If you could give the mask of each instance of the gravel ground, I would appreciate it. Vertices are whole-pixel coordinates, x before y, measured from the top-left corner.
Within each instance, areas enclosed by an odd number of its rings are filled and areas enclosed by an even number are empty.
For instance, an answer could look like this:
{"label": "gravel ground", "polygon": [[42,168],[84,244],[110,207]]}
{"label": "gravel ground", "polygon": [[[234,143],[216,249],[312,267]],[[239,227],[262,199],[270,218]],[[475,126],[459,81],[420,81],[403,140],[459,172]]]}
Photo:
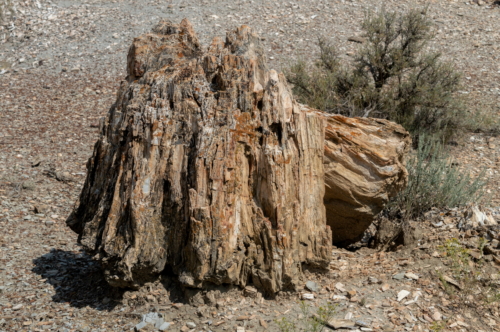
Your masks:
{"label": "gravel ground", "polygon": [[[349,59],[358,45],[347,41],[348,37],[360,35],[359,24],[366,10],[378,8],[400,11],[425,2],[421,1],[301,1],[211,1],[148,1],[116,0],[62,1],[12,1],[15,10],[5,17],[0,29],[0,230],[0,331],[121,331],[133,329],[148,313],[159,313],[172,331],[236,331],[237,325],[249,331],[277,331],[276,319],[300,320],[308,315],[301,310],[299,301],[303,292],[279,294],[276,299],[265,299],[249,290],[218,288],[184,295],[168,277],[135,292],[112,289],[105,283],[98,265],[79,248],[76,236],[64,224],[85,179],[86,164],[98,135],[98,122],[114,101],[115,92],[125,74],[126,54],[133,38],[149,30],[162,17],[179,23],[184,16],[191,20],[203,44],[207,46],[212,38],[243,24],[253,26],[264,40],[270,67],[280,69],[298,58],[312,60],[317,54],[316,38],[324,35],[337,45],[342,56]],[[482,264],[484,280],[498,282],[499,256],[494,240],[499,237],[498,228],[483,229],[457,228],[465,220],[461,211],[443,211],[428,215],[430,220],[417,225],[426,234],[419,249],[380,254],[365,248],[356,252],[336,248],[329,273],[305,272],[304,281],[314,281],[320,288],[312,292],[316,299],[305,302],[311,313],[331,299],[337,303],[335,317],[358,322],[356,329],[382,331],[425,331],[444,323],[444,330],[500,331],[499,304],[484,305],[476,301],[476,293],[465,299],[447,294],[439,279],[440,271],[447,271],[446,262],[437,247],[451,237],[459,238],[465,246],[474,247],[481,235],[486,237],[492,250]],[[437,0],[429,3],[429,13],[436,25],[436,37],[432,47],[437,48],[465,74],[464,93],[470,94],[477,110],[487,110],[493,118],[500,115],[500,7],[492,3]],[[453,150],[460,167],[470,168],[478,174],[486,166],[492,198],[490,208],[482,208],[498,223],[500,200],[500,145],[497,138],[485,133],[470,133]],[[410,293],[399,302],[397,296],[404,289]],[[151,323],[142,330],[155,330]],[[437,221],[443,221],[444,226],[434,227]]]}

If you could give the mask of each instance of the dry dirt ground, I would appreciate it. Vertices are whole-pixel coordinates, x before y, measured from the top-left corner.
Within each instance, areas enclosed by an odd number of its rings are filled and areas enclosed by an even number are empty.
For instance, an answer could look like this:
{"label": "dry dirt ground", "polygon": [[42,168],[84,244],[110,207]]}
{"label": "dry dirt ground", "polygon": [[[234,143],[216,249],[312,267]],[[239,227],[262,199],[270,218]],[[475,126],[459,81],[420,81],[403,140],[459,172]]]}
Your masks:
{"label": "dry dirt ground", "polygon": [[[313,281],[314,291],[303,289],[296,293],[281,293],[274,299],[266,299],[247,290],[217,288],[185,294],[167,277],[136,292],[110,289],[103,279],[98,265],[79,248],[76,236],[64,224],[83,183],[88,159],[98,135],[98,122],[114,101],[115,91],[125,74],[126,52],[133,38],[148,30],[162,17],[178,22],[185,17],[191,20],[203,43],[241,24],[251,25],[264,37],[270,67],[280,69],[297,58],[313,59],[318,50],[315,43],[319,36],[325,36],[337,44],[341,53],[347,60],[357,45],[346,40],[360,33],[359,24],[366,10],[382,7],[397,11],[424,4],[408,0],[388,1],[251,0],[185,0],[146,1],[128,0],[42,0],[12,1],[0,0],[4,5],[0,40],[0,331],[123,331],[133,329],[146,315],[161,315],[170,331],[237,331],[278,331],[277,319],[300,323],[331,301],[335,307],[334,318],[347,320],[355,331],[500,331],[499,302],[486,303],[485,298],[489,285],[499,284],[498,227],[473,229],[464,226],[472,221],[459,210],[437,211],[415,226],[423,231],[423,237],[416,249],[402,248],[395,252],[378,252],[365,248],[353,252],[335,248],[330,272],[305,271],[304,282]],[[430,16],[436,24],[436,38],[433,47],[438,49],[465,74],[464,94],[469,94],[476,110],[486,110],[492,118],[500,115],[500,7],[496,3],[436,0],[428,2]],[[499,139],[489,133],[464,133],[453,150],[458,165],[478,173],[485,167],[491,202],[481,209],[498,222],[500,215]],[[477,270],[481,284],[458,280],[460,289],[439,279],[453,274],[453,265],[438,247],[457,237],[461,245],[479,249],[479,237],[487,238],[469,265]],[[303,293],[313,293],[315,299],[299,304]],[[151,323],[142,330],[156,330]]]}

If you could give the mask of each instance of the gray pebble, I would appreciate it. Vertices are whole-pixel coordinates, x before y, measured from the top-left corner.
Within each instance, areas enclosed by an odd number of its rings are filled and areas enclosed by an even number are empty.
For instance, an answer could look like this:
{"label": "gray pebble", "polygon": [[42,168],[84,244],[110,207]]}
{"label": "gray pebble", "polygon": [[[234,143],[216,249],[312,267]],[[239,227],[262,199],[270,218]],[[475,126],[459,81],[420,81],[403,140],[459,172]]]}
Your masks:
{"label": "gray pebble", "polygon": [[319,290],[319,286],[316,282],[310,281],[308,281],[305,286],[309,291],[313,292],[317,292]]}
{"label": "gray pebble", "polygon": [[171,324],[169,322],[165,322],[158,328],[160,331],[164,331],[167,330],[170,326]]}
{"label": "gray pebble", "polygon": [[135,332],[136,331],[139,331],[145,327],[146,327],[147,323],[143,321],[141,322],[134,327]]}

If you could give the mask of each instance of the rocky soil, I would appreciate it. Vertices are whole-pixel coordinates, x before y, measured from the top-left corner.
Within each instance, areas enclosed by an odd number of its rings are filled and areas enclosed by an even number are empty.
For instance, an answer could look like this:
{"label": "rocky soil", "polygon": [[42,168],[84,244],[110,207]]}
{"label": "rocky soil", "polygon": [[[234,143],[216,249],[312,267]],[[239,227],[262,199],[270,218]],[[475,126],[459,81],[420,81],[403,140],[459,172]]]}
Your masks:
{"label": "rocky soil", "polygon": [[[12,1],[13,8],[4,11],[0,33],[0,254],[0,331],[120,331],[133,329],[156,330],[161,326],[172,331],[278,331],[277,320],[302,321],[330,301],[335,304],[334,323],[365,331],[461,331],[500,331],[499,302],[487,303],[481,298],[488,286],[499,282],[498,227],[493,225],[500,220],[500,173],[500,139],[489,133],[465,133],[452,149],[459,167],[471,169],[478,174],[485,167],[491,199],[489,205],[479,209],[487,213],[489,226],[472,225],[482,216],[469,210],[432,211],[426,221],[413,224],[424,236],[416,248],[401,248],[394,252],[378,252],[365,248],[354,252],[335,248],[330,272],[306,271],[303,290],[296,293],[281,293],[274,299],[266,299],[252,289],[215,288],[201,292],[183,292],[167,277],[136,292],[111,289],[105,282],[98,265],[79,248],[76,236],[64,223],[82,187],[88,161],[98,134],[99,121],[114,101],[116,90],[125,73],[126,55],[133,38],[148,30],[163,17],[179,23],[185,16],[192,22],[203,44],[242,24],[251,25],[263,37],[271,68],[281,69],[296,58],[313,59],[318,50],[315,44],[318,36],[326,36],[338,45],[341,53],[347,60],[358,45],[346,39],[360,34],[359,23],[366,9],[380,8],[383,3],[388,10],[402,10],[414,5],[415,1],[309,1],[255,0],[251,1],[205,0],[138,1],[130,0],[38,1]],[[494,117],[500,115],[500,6],[492,2],[439,1],[430,2],[428,11],[436,24],[435,46],[465,74],[464,93],[471,95],[476,107]],[[456,237],[461,245],[470,248],[484,287],[468,287],[465,280],[441,282],[440,278],[451,277],[453,266],[439,247]],[[300,299],[313,297],[305,302],[301,310]],[[480,236],[487,241],[479,246]]]}

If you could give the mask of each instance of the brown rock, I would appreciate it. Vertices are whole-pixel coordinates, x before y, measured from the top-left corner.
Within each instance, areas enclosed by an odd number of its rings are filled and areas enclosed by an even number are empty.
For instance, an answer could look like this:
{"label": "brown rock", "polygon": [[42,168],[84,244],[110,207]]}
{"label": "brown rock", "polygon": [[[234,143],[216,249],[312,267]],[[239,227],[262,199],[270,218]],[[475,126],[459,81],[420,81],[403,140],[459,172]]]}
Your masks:
{"label": "brown rock", "polygon": [[166,266],[170,266],[183,285],[200,288],[204,282],[233,284],[243,286],[251,279],[255,287],[271,294],[284,288],[295,289],[303,264],[325,269],[329,266],[332,242],[323,204],[324,189],[323,168],[324,120],[313,112],[303,112],[293,99],[283,75],[267,69],[259,37],[247,25],[227,34],[226,41],[215,38],[207,53],[203,53],[189,21],[185,20],[178,26],[164,20],[150,33],[135,39],[129,52],[127,81],[122,83],[116,103],[111,109],[88,165],[88,176],[77,207],[66,223],[80,235],[80,241],[88,251],[100,254],[107,281],[113,286],[135,287],[156,277]]}
{"label": "brown rock", "polygon": [[[203,52],[190,23],[184,19],[179,26],[163,20],[149,33],[135,39],[128,55],[128,78],[122,84],[116,101],[101,126],[101,134],[88,165],[87,178],[77,206],[67,221],[87,251],[99,257],[108,283],[120,287],[136,287],[155,278],[167,267],[173,271],[184,286],[197,288],[209,283],[245,286],[250,279],[256,288],[267,293],[274,293],[282,289],[296,289],[304,265],[327,269],[331,260],[332,226],[336,242],[353,240],[361,234],[391,195],[404,186],[407,177],[401,160],[409,144],[408,134],[400,127],[383,120],[347,118],[325,114],[294,102],[284,76],[267,68],[260,38],[246,25],[227,34],[226,40],[215,38],[207,52]],[[325,205],[329,215],[327,224]]]}

